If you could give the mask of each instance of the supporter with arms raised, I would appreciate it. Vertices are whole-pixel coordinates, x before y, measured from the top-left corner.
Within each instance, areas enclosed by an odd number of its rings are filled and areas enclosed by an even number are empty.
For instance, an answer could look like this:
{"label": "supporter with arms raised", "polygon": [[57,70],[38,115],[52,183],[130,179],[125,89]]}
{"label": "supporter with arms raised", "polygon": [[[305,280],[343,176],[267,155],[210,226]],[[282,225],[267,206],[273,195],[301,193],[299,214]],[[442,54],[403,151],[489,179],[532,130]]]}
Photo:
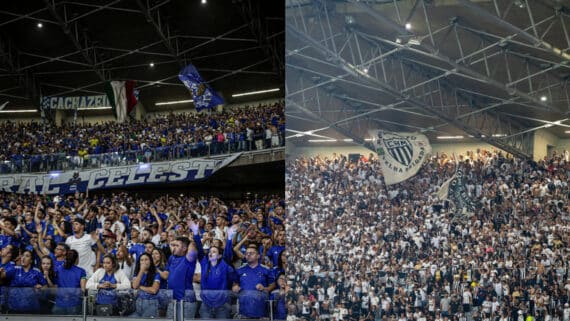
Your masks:
{"label": "supporter with arms raised", "polygon": [[186,318],[195,318],[197,306],[196,301],[196,296],[193,290],[193,278],[197,262],[203,255],[198,223],[191,221],[190,228],[193,234],[193,243],[186,236],[180,236],[171,242],[172,254],[168,260],[166,269],[169,271],[168,280],[168,289],[172,290],[174,303],[176,307],[172,304],[169,305],[167,311],[167,318],[173,318],[175,309],[177,311],[176,320],[181,321],[182,315]]}
{"label": "supporter with arms raised", "polygon": [[78,266],[85,270],[88,277],[93,273],[93,268],[96,262],[96,257],[95,253],[92,249],[92,246],[95,245],[98,239],[97,231],[93,231],[91,235],[85,232],[85,221],[81,218],[75,218],[73,224],[73,234],[66,239],[66,244],[72,249],[76,250],[79,256]]}
{"label": "supporter with arms raised", "polygon": [[226,262],[223,256],[223,249],[214,244],[209,250],[208,255],[203,258],[201,262],[201,279],[200,283],[202,304],[200,310],[200,317],[208,319],[214,318],[217,319],[229,319],[231,310],[230,301],[230,288],[237,280],[237,274],[231,265]]}

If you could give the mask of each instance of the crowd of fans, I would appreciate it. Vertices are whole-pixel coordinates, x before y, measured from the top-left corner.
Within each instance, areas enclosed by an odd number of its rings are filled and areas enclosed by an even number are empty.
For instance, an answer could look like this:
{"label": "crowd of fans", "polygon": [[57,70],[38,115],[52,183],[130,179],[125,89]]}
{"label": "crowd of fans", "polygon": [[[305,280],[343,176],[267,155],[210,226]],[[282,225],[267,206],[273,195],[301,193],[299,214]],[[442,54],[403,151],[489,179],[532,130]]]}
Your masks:
{"label": "crowd of fans", "polygon": [[[570,170],[568,154],[557,154],[540,161],[525,161],[493,151],[477,150],[455,158],[441,153],[430,158],[413,178],[395,185],[384,186],[379,159],[372,155],[353,162],[343,155],[290,159],[286,165],[287,232],[291,243],[288,275],[290,287],[287,297],[288,319],[321,320],[419,320],[568,321],[570,317],[570,189],[568,185]],[[454,202],[436,197],[439,187],[456,172],[457,167],[463,170],[467,195],[478,205],[474,213],[456,208]]]}
{"label": "crowd of fans", "polygon": [[59,170],[73,168],[125,165],[131,163],[157,161],[235,152],[265,149],[284,145],[285,122],[283,102],[271,104],[229,109],[220,113],[214,112],[171,114],[138,121],[133,120],[125,123],[110,122],[91,124],[66,125],[59,127],[44,126],[40,122],[23,123],[3,122],[0,126],[0,173]]}
{"label": "crowd of fans", "polygon": [[0,275],[0,306],[3,313],[81,314],[83,298],[89,301],[93,314],[147,317],[192,318],[263,318],[286,319],[285,295],[286,285],[284,275],[286,263],[284,198],[276,195],[262,196],[247,194],[239,201],[225,201],[215,197],[193,197],[183,194],[175,196],[164,195],[150,199],[127,193],[94,196],[81,193],[51,197],[46,195],[0,193],[0,246],[1,250]]}

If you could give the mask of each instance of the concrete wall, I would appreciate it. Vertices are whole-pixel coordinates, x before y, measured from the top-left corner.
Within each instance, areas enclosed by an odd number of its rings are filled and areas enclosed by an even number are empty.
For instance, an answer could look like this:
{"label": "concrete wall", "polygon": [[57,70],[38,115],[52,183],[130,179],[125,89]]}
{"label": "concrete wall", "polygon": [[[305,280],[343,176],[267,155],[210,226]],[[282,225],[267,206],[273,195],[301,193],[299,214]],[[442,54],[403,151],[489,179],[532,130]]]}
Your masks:
{"label": "concrete wall", "polygon": [[570,138],[566,139],[560,139],[558,140],[558,144],[556,149],[558,152],[566,150],[569,150],[570,152]]}
{"label": "concrete wall", "polygon": [[[355,145],[351,146],[335,144],[336,143],[328,143],[329,145],[325,145],[326,143],[315,143],[315,147],[290,147],[288,142],[287,147],[287,153],[288,157],[296,157],[300,155],[311,157],[318,155],[325,156],[330,156],[334,153],[348,155],[346,154],[356,153],[364,155],[367,155],[373,151],[363,147]],[[493,146],[485,143],[463,143],[455,142],[457,143],[432,144],[432,154],[440,153],[444,152],[449,155],[455,153],[456,155],[463,154],[467,151],[474,151],[478,149],[483,149],[490,150],[497,149]]]}
{"label": "concrete wall", "polygon": [[287,157],[296,158],[302,155],[309,157],[313,157],[318,155],[322,156],[331,157],[334,153],[346,155],[356,153],[364,155],[368,155],[374,152],[364,147],[355,145],[351,146],[344,145],[340,145],[336,143],[315,143],[316,146],[312,147],[302,147],[290,148],[287,142]]}
{"label": "concrete wall", "polygon": [[558,137],[546,131],[546,130],[541,129],[534,132],[534,137],[533,156],[534,160],[538,160],[542,159],[546,156],[548,156],[547,149],[547,145],[554,146],[554,150],[559,150],[558,143]]}
{"label": "concrete wall", "polygon": [[[299,147],[289,146],[288,142],[287,149],[287,153],[288,157],[296,157],[299,155],[304,155],[310,157],[318,155],[329,156],[336,152],[344,154],[356,153],[367,155],[372,151],[356,145],[350,145],[335,143],[315,143],[315,146]],[[535,132],[534,145],[534,160],[543,159],[547,154],[547,146],[551,145],[555,151],[560,152],[566,150],[570,150],[570,139],[560,139],[556,136],[544,130],[538,130]],[[455,153],[456,155],[463,154],[467,151],[474,151],[478,149],[495,150],[498,148],[486,143],[472,142],[463,142],[459,141],[448,142],[444,143],[432,142],[432,154],[440,153],[444,152],[449,155]]]}

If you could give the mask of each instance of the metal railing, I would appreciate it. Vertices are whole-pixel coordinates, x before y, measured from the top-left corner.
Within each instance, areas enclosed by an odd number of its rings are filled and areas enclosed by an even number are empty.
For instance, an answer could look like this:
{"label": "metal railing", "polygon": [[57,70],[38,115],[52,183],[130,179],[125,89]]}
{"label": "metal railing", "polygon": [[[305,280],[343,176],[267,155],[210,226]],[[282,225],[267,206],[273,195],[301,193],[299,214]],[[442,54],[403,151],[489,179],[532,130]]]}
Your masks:
{"label": "metal railing", "polygon": [[280,136],[278,142],[271,142],[266,140],[258,141],[232,141],[191,144],[174,144],[138,150],[117,151],[99,154],[75,155],[69,155],[65,153],[58,153],[35,155],[15,155],[0,161],[0,174],[27,173],[89,169],[165,161],[202,157],[260,150],[267,150],[272,148],[284,146],[284,138]]}
{"label": "metal railing", "polygon": [[[33,314],[35,318],[44,318],[49,319],[58,317],[54,320],[79,320],[97,320],[93,317],[106,318],[129,317],[135,319],[158,319],[178,321],[189,319],[196,319],[205,318],[201,314],[202,303],[198,294],[191,293],[197,298],[191,302],[186,300],[177,301],[172,299],[172,290],[161,289],[156,295],[143,297],[137,290],[113,290],[115,296],[108,296],[108,292],[102,296],[96,290],[89,290],[84,293],[80,294],[81,290],[77,288],[60,289],[54,288],[43,288],[1,287],[0,298],[1,302],[0,307],[2,318],[6,320],[24,318],[28,318]],[[228,304],[225,305],[228,310],[228,319],[249,319],[240,314],[238,299],[239,295],[228,290],[229,298]],[[274,313],[277,302],[267,295],[264,318],[271,320],[277,319]],[[76,297],[61,297],[66,290],[68,294],[78,292]],[[19,295],[25,295],[24,299]],[[187,290],[188,293],[194,290]]]}

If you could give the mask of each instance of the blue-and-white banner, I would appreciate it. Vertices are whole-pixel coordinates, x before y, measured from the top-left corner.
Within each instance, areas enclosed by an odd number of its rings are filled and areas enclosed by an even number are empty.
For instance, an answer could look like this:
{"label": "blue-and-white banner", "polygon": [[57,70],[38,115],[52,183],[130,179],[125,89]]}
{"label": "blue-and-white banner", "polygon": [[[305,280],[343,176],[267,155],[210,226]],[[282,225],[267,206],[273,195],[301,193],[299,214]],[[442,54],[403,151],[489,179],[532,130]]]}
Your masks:
{"label": "blue-and-white banner", "polygon": [[92,96],[69,96],[71,97],[53,96],[41,97],[40,101],[40,105],[41,109],[46,110],[73,110],[81,108],[94,108],[109,107],[111,106],[108,99],[106,95],[96,95]]}
{"label": "blue-and-white banner", "polygon": [[380,130],[369,131],[372,136],[375,150],[379,157],[384,177],[385,185],[391,185],[401,182],[415,175],[421,167],[427,155],[431,153],[431,146],[428,139],[425,135],[417,133],[387,132]]}
{"label": "blue-and-white banner", "polygon": [[79,171],[69,171],[58,173],[0,175],[0,191],[19,193],[23,194],[32,192],[38,194],[65,194],[78,192],[84,192],[88,190],[119,188],[144,184],[162,184],[188,182],[205,179],[209,177],[217,171],[231,163],[242,154],[238,154],[212,159],[204,159],[200,158],[167,162],[148,163],[135,165],[113,167]]}
{"label": "blue-and-white banner", "polygon": [[180,71],[179,78],[187,88],[191,91],[193,98],[193,102],[197,110],[199,111],[203,109],[211,109],[216,106],[224,103],[223,99],[203,80],[195,66],[190,64]]}

